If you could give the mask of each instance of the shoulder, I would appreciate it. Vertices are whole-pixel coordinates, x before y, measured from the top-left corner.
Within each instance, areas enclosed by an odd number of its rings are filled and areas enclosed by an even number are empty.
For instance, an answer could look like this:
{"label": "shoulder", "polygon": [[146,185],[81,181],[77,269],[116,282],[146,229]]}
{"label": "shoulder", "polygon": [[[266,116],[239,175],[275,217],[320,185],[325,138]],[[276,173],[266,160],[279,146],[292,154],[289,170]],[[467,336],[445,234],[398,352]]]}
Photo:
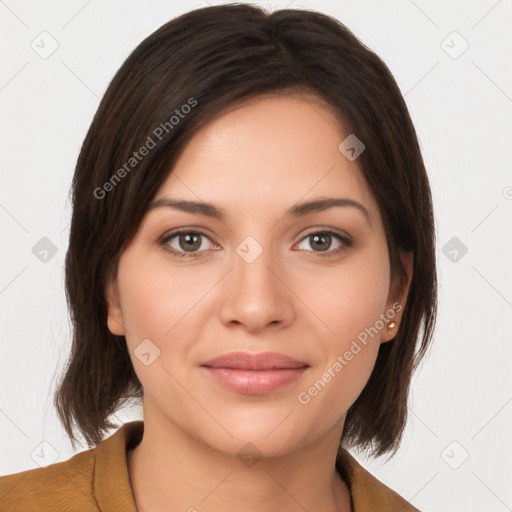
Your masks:
{"label": "shoulder", "polygon": [[0,511],[19,512],[95,512],[105,510],[123,510],[123,512],[136,512],[127,466],[126,451],[139,442],[143,431],[143,421],[134,421],[125,424],[112,435],[99,443],[96,447],[76,454],[67,460],[47,466],[0,477]]}
{"label": "shoulder", "polygon": [[77,454],[68,460],[47,466],[0,477],[0,510],[7,510],[11,512],[51,510],[55,512],[80,511],[86,512],[99,510],[94,495],[93,484],[94,462],[94,448]]}
{"label": "shoulder", "polygon": [[349,481],[354,512],[394,512],[398,511],[403,512],[421,512],[405,499],[374,476],[367,470],[346,450],[340,449],[337,456],[337,465],[343,473],[345,478]]}

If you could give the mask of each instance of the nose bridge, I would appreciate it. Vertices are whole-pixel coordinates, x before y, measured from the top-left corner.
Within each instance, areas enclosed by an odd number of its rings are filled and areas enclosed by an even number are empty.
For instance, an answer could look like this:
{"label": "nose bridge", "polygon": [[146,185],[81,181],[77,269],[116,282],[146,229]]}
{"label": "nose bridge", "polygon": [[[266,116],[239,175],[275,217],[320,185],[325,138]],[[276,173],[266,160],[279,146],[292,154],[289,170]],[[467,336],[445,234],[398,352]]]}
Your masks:
{"label": "nose bridge", "polygon": [[271,269],[275,265],[272,249],[267,242],[265,247],[257,241],[254,237],[250,236],[243,240],[236,248],[236,255],[234,255],[234,268],[236,277],[240,282],[240,286],[251,286],[258,285],[257,288],[265,289],[272,286],[270,281],[276,279]]}
{"label": "nose bridge", "polygon": [[233,266],[227,292],[224,298],[222,312],[224,321],[241,323],[251,330],[261,328],[271,323],[282,322],[290,319],[291,309],[290,299],[287,295],[287,289],[276,275],[280,266],[274,255],[277,253],[270,246],[265,246],[254,237],[248,236],[237,246],[233,255]]}
{"label": "nose bridge", "polygon": [[277,291],[275,282],[276,278],[272,269],[277,265],[273,256],[273,252],[268,239],[261,243],[252,236],[248,236],[236,247],[236,255],[234,255],[234,277],[237,287],[242,296],[246,290],[246,299],[255,300],[259,297],[266,296],[266,300],[272,300],[272,295]]}

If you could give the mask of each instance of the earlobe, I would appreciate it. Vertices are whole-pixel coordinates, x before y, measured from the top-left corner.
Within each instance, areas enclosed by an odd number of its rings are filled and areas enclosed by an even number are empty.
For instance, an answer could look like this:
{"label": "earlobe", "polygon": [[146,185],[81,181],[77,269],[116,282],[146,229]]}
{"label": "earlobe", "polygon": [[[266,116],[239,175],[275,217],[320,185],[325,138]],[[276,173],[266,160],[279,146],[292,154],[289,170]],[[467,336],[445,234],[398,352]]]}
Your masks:
{"label": "earlobe", "polygon": [[383,343],[390,341],[396,336],[398,329],[398,320],[390,320],[392,321],[388,321],[383,330],[381,334],[381,337],[380,342]]}
{"label": "earlobe", "polygon": [[105,295],[106,300],[108,317],[107,318],[107,324],[111,333],[115,335],[124,335],[125,333],[124,324],[116,287],[113,283],[109,283]]}
{"label": "earlobe", "polygon": [[381,343],[387,342],[393,340],[397,335],[401,322],[403,311],[405,307],[412,278],[413,266],[413,256],[412,252],[401,252],[400,255],[402,266],[406,274],[406,282],[399,291],[394,290],[394,293],[390,293],[390,297],[388,301],[386,312],[388,319],[381,333]]}

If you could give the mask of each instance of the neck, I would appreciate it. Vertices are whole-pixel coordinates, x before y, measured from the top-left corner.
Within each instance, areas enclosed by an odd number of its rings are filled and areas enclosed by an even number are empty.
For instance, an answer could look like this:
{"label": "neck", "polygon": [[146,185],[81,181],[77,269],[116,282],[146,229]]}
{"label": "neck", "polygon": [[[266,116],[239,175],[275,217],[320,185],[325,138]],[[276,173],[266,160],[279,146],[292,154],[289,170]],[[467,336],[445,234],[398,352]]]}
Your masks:
{"label": "neck", "polygon": [[138,512],[157,512],[170,510],[224,512],[243,510],[247,512],[261,512],[271,510],[289,512],[301,509],[322,512],[351,512],[350,493],[347,486],[335,468],[335,459],[341,433],[338,429],[314,443],[284,455],[268,457],[260,456],[242,458],[216,450],[197,439],[193,439],[166,418],[166,424],[145,412],[143,438],[139,444],[127,453],[129,475]]}

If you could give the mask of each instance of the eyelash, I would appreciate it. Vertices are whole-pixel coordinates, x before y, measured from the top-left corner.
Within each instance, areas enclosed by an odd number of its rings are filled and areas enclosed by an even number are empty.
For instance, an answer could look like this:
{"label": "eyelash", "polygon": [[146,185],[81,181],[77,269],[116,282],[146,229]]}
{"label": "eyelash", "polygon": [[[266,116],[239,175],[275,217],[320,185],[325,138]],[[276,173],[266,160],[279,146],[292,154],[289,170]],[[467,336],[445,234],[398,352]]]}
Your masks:
{"label": "eyelash", "polygon": [[[311,232],[302,238],[299,243],[314,235],[329,235],[339,240],[342,244],[339,248],[328,251],[306,251],[315,253],[321,257],[331,257],[336,256],[354,246],[353,240],[331,229],[326,228]],[[202,256],[203,251],[192,252],[178,251],[169,246],[169,241],[177,236],[184,234],[195,234],[203,236],[213,241],[206,233],[198,230],[189,230],[183,229],[165,235],[159,240],[159,244],[174,257],[193,257],[191,258]]]}

